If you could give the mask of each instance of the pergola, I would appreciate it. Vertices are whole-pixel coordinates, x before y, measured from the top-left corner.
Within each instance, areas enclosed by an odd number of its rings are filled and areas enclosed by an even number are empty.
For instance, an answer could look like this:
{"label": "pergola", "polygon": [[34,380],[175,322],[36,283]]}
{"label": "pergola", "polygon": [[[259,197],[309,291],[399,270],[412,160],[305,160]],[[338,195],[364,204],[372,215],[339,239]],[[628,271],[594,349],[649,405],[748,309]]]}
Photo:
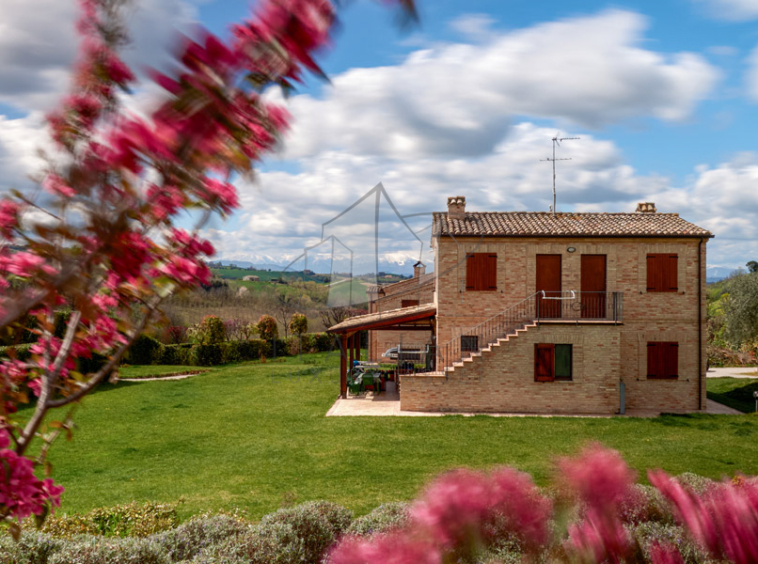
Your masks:
{"label": "pergola", "polygon": [[347,393],[347,373],[348,367],[352,367],[353,360],[359,357],[360,337],[359,333],[364,330],[379,331],[385,330],[402,331],[430,331],[434,334],[436,327],[435,323],[436,309],[435,304],[430,303],[420,305],[357,316],[349,318],[329,328],[327,332],[340,336],[340,395],[344,398]]}

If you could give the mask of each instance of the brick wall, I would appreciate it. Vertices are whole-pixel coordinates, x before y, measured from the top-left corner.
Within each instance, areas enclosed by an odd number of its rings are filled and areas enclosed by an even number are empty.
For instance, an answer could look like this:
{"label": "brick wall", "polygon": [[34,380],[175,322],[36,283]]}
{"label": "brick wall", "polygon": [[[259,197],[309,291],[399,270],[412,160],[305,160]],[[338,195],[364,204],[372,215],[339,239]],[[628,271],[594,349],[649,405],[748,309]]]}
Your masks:
{"label": "brick wall", "polygon": [[[445,238],[433,242],[436,249],[435,275],[437,279],[437,343],[442,344],[459,337],[461,333],[524,299],[536,291],[536,255],[541,254],[560,254],[562,258],[562,290],[580,290],[581,254],[606,254],[607,292],[623,292],[623,324],[614,327],[620,337],[610,347],[616,347],[618,351],[608,351],[608,362],[617,357],[622,360],[616,378],[626,384],[626,407],[678,412],[705,409],[705,242],[702,246],[701,269],[701,299],[698,304],[698,239],[611,238],[607,239],[535,238],[459,238],[455,240]],[[679,341],[679,377],[676,381],[647,380],[647,341]],[[648,253],[676,253],[678,257],[678,292],[647,292],[646,257]],[[497,253],[497,291],[466,291],[466,254],[471,252]],[[471,409],[490,401],[477,396],[494,393],[492,389],[478,386],[474,380],[468,380],[459,388],[468,390],[464,397],[471,397]],[[574,330],[584,333],[584,347],[589,339],[600,338],[602,332],[591,325],[577,325]],[[563,412],[578,401],[572,392],[565,397],[567,405],[551,405],[552,411]],[[430,383],[416,384],[409,378],[409,384],[401,389],[404,395]],[[527,380],[533,376],[533,351],[531,364],[519,364]],[[411,409],[420,409],[417,399],[402,398]],[[698,307],[701,312],[701,333],[698,332]],[[578,390],[580,386],[568,386],[569,390]],[[482,363],[482,371],[491,364]],[[544,406],[544,401],[535,399],[538,404]],[[459,398],[455,405],[464,405]],[[597,370],[604,370],[601,362]],[[569,246],[576,252],[568,253]]]}
{"label": "brick wall", "polygon": [[[447,376],[401,375],[401,409],[413,411],[461,411],[486,412],[614,414],[619,408],[620,350],[620,332],[618,327],[596,326],[559,326],[543,325],[539,327],[532,327],[489,351],[485,350],[462,368],[457,368]],[[573,352],[573,368],[572,381],[534,382],[534,348],[536,343],[556,343],[571,344]]]}

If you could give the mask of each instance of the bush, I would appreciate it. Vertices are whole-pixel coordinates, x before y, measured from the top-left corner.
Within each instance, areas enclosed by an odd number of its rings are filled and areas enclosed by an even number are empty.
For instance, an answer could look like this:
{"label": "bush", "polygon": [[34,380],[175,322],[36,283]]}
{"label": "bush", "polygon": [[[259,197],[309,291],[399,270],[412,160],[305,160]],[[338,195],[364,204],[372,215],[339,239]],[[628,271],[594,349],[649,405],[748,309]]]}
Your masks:
{"label": "bush", "polygon": [[17,542],[7,535],[0,535],[0,564],[47,564],[51,555],[60,550],[65,545],[65,541],[57,539],[45,534],[34,531],[30,532],[24,531]]}
{"label": "bush", "polygon": [[291,332],[296,336],[302,335],[306,333],[308,329],[308,322],[307,318],[304,314],[300,313],[293,313],[289,323],[289,327]]}
{"label": "bush", "polygon": [[146,335],[140,335],[133,344],[128,353],[129,363],[137,365],[147,365],[152,364],[161,358],[163,346],[155,339]]}
{"label": "bush", "polygon": [[197,329],[197,336],[201,344],[218,344],[224,342],[226,337],[226,329],[224,323],[219,317],[212,315],[208,315],[203,318]]}
{"label": "bush", "polygon": [[274,513],[264,516],[260,523],[260,527],[264,529],[273,525],[286,525],[291,527],[302,542],[303,562],[317,564],[321,561],[322,556],[348,528],[352,520],[352,514],[349,510],[331,502],[321,501],[314,501],[290,508],[281,509]]}
{"label": "bush", "polygon": [[143,539],[133,538],[104,540],[96,537],[86,537],[67,542],[62,549],[54,553],[48,560],[48,564],[170,564],[170,560],[166,551],[152,539]]}
{"label": "bush", "polygon": [[307,562],[304,558],[303,541],[296,533],[292,526],[280,523],[271,523],[265,525],[261,524],[253,528],[250,533],[230,538],[201,552],[199,556],[193,560],[191,564],[300,564]]}
{"label": "bush", "polygon": [[170,326],[165,329],[164,339],[166,343],[171,344],[183,344],[187,342],[188,336],[188,331],[187,327],[179,325],[180,326]]}
{"label": "bush", "polygon": [[163,365],[187,365],[191,364],[191,352],[192,346],[187,344],[180,345],[164,345],[162,349],[160,358],[156,362]]}
{"label": "bush", "polygon": [[716,482],[708,478],[690,472],[686,472],[679,475],[674,479],[683,486],[689,488],[696,494],[701,495],[705,493],[716,485]]}
{"label": "bush", "polygon": [[315,352],[328,352],[334,350],[335,346],[335,340],[333,335],[326,333],[316,333],[312,334],[313,342],[313,347],[315,350]]}
{"label": "bush", "polygon": [[213,516],[202,516],[194,518],[178,527],[155,536],[155,540],[167,553],[172,561],[188,560],[196,556],[203,550],[211,546],[217,545],[230,538],[234,538],[250,532],[252,528],[250,524],[236,517],[228,515],[217,515]]}
{"label": "bush", "polygon": [[380,505],[368,514],[357,519],[349,526],[346,532],[348,534],[362,536],[369,536],[376,533],[381,533],[407,525],[409,521],[409,504],[404,502],[394,502]]}
{"label": "bush", "polygon": [[278,337],[278,327],[276,321],[272,316],[263,314],[260,318],[256,326],[260,338],[266,341],[271,341]]}
{"label": "bush", "polygon": [[632,529],[632,534],[642,550],[647,562],[651,561],[649,550],[654,543],[675,546],[679,551],[685,564],[699,564],[711,561],[691,538],[683,527],[676,525],[651,522],[647,522],[639,525]]}
{"label": "bush", "polygon": [[212,366],[222,364],[223,356],[223,345],[219,344],[202,344],[194,346],[191,350],[190,364],[202,366]]}
{"label": "bush", "polygon": [[143,504],[133,503],[106,508],[98,508],[86,514],[77,514],[47,517],[43,530],[53,536],[68,538],[84,534],[111,537],[143,537],[173,528],[178,525],[178,517],[176,511],[176,504],[161,504],[149,502]]}
{"label": "bush", "polygon": [[674,518],[667,501],[661,493],[655,488],[651,486],[639,484],[634,484],[632,488],[632,495],[620,505],[620,516],[623,522],[629,524],[637,524],[649,521],[670,524],[674,524]]}

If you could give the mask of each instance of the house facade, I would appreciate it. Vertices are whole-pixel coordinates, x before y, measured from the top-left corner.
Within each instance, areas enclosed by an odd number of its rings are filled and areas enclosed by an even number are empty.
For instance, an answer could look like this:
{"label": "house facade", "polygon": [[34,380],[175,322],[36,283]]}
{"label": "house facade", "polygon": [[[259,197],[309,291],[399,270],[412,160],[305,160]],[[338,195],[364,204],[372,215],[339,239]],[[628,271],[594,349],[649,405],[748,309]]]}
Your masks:
{"label": "house facade", "polygon": [[[435,254],[433,294],[431,303],[384,312],[372,327],[388,329],[393,319],[408,326],[409,320],[433,313],[433,333],[436,340],[436,364],[431,371],[400,376],[400,409],[414,411],[613,414],[633,410],[688,412],[705,409],[705,292],[706,242],[713,234],[671,213],[658,213],[652,203],[639,204],[635,213],[468,212],[463,197],[448,198],[448,211],[434,214],[432,243]],[[356,318],[347,327],[362,327]]]}

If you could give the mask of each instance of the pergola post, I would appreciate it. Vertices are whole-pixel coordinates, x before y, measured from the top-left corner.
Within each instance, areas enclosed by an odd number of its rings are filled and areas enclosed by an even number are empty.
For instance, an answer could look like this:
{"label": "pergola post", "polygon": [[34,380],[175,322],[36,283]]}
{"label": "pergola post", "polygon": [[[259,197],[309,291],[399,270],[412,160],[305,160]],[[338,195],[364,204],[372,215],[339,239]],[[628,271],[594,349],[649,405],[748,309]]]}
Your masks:
{"label": "pergola post", "polygon": [[355,332],[348,337],[349,360],[348,370],[352,370],[354,358],[354,350]]}
{"label": "pergola post", "polygon": [[348,342],[347,344],[347,335],[343,333],[341,336],[340,345],[340,395],[343,399],[347,397],[347,363],[346,359]]}
{"label": "pergola post", "polygon": [[354,336],[354,349],[355,353],[354,354],[356,360],[360,360],[360,348],[361,334],[359,330]]}

